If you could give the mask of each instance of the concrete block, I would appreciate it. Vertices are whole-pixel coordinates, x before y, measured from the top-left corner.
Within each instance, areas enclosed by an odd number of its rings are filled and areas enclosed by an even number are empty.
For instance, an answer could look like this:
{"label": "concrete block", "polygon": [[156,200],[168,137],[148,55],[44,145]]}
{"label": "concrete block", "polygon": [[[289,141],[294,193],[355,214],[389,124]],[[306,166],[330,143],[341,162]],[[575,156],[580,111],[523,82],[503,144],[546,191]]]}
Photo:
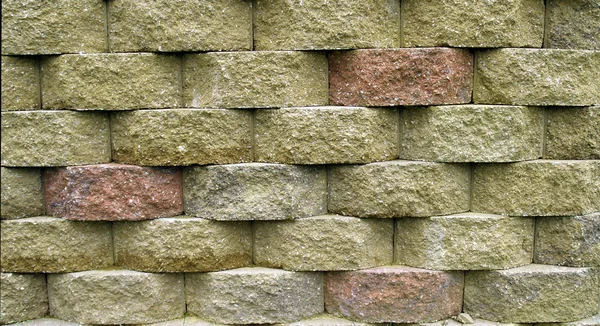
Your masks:
{"label": "concrete block", "polygon": [[555,159],[600,159],[600,106],[579,108],[555,107],[547,108],[547,122],[545,150],[544,158]]}
{"label": "concrete block", "polygon": [[41,171],[37,168],[9,168],[1,167],[1,188],[0,205],[1,219],[14,219],[28,217],[39,216],[45,214],[45,208],[42,184]]}
{"label": "concrete block", "polygon": [[44,317],[48,311],[48,298],[47,293],[46,278],[44,274],[26,274],[0,273],[0,283],[2,291],[0,293],[0,324],[7,324],[29,320]]}
{"label": "concrete block", "polygon": [[291,326],[376,326],[381,324],[362,323],[341,318],[328,314],[320,314],[315,317],[288,324],[280,324],[277,326],[284,326],[282,325]]}
{"label": "concrete block", "polygon": [[544,47],[551,48],[585,49],[594,50],[600,50],[600,4],[595,0],[550,0],[546,2],[546,35]]}
{"label": "concrete block", "polygon": [[24,110],[39,110],[41,107],[40,88],[40,84],[37,64],[36,60],[28,57],[6,56],[2,55],[1,60],[1,111]]}
{"label": "concrete block", "polygon": [[[533,326],[536,324],[514,323],[501,323],[480,319],[474,319],[473,323],[468,325],[477,326]],[[431,323],[427,323],[409,324],[402,326],[461,326],[465,325],[465,324],[454,319],[446,319],[435,322]]]}
{"label": "concrete block", "polygon": [[50,317],[46,317],[44,318],[40,318],[31,320],[27,320],[19,323],[13,324],[11,325],[18,326],[72,326],[78,326],[81,324],[66,321]]}
{"label": "concrete block", "polygon": [[600,314],[594,316],[575,321],[570,322],[558,323],[537,323],[536,326],[595,326],[600,325]]}

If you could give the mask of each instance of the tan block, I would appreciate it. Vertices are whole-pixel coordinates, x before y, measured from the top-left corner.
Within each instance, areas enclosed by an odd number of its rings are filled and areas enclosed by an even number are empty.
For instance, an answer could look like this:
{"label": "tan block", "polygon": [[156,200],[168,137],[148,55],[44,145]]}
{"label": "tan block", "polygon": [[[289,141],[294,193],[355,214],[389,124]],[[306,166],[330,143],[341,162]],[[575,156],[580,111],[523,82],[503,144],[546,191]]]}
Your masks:
{"label": "tan block", "polygon": [[41,108],[40,90],[40,86],[37,63],[35,59],[26,57],[6,56],[2,55],[1,60],[1,111],[22,110],[36,110]]}
{"label": "tan block", "polygon": [[546,2],[546,19],[545,24],[546,34],[544,47],[553,48],[586,49],[593,50],[600,50],[600,7],[596,0],[550,0]]}
{"label": "tan block", "polygon": [[43,215],[45,211],[44,197],[42,187],[41,170],[36,168],[9,168],[1,167],[1,179],[0,214],[1,219],[13,219]]}
{"label": "tan block", "polygon": [[543,157],[551,159],[600,159],[600,106],[592,106],[594,107],[576,108],[556,107],[547,109],[547,133],[545,147],[546,151]]}
{"label": "tan block", "polygon": [[0,324],[7,324],[44,317],[48,310],[48,298],[47,293],[46,278],[44,274],[26,274],[0,273],[0,283],[2,291],[0,293]]}

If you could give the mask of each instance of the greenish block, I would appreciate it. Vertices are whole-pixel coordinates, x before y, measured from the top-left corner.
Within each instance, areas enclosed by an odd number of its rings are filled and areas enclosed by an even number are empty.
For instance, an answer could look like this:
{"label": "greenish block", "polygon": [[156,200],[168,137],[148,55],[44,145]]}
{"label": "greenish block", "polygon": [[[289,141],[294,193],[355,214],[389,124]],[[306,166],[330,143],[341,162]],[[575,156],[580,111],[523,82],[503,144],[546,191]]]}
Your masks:
{"label": "greenish block", "polygon": [[46,317],[44,318],[40,318],[31,320],[27,320],[16,324],[13,325],[15,326],[80,326],[80,324],[66,321],[50,317]]}
{"label": "greenish block", "polygon": [[41,170],[36,168],[9,168],[1,167],[1,178],[0,213],[1,219],[13,219],[43,215],[45,211],[44,196],[42,186]]}
{"label": "greenish block", "polygon": [[544,46],[548,48],[558,48],[579,49],[600,50],[600,3],[596,0],[548,0],[546,3],[546,36]]}
{"label": "greenish block", "polygon": [[46,282],[46,278],[44,274],[26,274],[0,273],[0,286],[2,290],[0,293],[0,324],[8,324],[44,317],[48,311],[48,299]]}
{"label": "greenish block", "polygon": [[580,108],[556,107],[547,109],[546,150],[544,157],[550,159],[600,159],[600,106]]}
{"label": "greenish block", "polygon": [[40,89],[36,60],[27,57],[5,56],[1,57],[1,111],[22,110],[35,110],[41,108]]}
{"label": "greenish block", "polygon": [[598,314],[598,315],[583,319],[575,321],[560,323],[539,323],[535,325],[537,326],[596,326],[600,325],[600,314]]}

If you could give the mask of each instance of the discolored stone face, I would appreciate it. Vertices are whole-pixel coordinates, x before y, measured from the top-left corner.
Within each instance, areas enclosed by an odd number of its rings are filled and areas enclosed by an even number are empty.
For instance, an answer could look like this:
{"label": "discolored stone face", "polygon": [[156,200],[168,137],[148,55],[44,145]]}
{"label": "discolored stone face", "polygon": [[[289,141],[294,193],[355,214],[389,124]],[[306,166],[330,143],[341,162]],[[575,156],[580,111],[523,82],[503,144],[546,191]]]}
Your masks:
{"label": "discolored stone face", "polygon": [[546,16],[546,30],[547,30],[545,47],[552,48],[584,49],[593,50],[600,50],[600,10],[597,0],[572,0],[568,1],[560,0],[550,0],[545,2],[547,7]]}
{"label": "discolored stone face", "polygon": [[328,314],[321,314],[309,319],[305,319],[297,322],[286,324],[279,324],[276,326],[339,326],[381,326],[380,324],[362,323],[351,320],[341,318]]}
{"label": "discolored stone face", "polygon": [[0,219],[13,219],[43,215],[45,211],[44,197],[42,187],[41,170],[37,168],[8,168],[2,167],[1,172]]}
{"label": "discolored stone face", "polygon": [[2,290],[0,293],[0,324],[9,324],[44,317],[48,311],[48,298],[46,282],[46,278],[44,274],[26,274],[0,273],[0,285]]}
{"label": "discolored stone face", "polygon": [[554,107],[546,109],[547,115],[547,133],[544,158],[553,159],[600,159],[600,106],[594,106],[581,108],[575,107]]}
{"label": "discolored stone face", "polygon": [[2,55],[1,60],[1,111],[22,110],[35,110],[41,108],[41,103],[38,71],[36,60],[26,57],[8,56]]}
{"label": "discolored stone face", "polygon": [[595,326],[600,325],[600,314],[598,314],[598,315],[571,322],[557,323],[537,323],[536,326]]}

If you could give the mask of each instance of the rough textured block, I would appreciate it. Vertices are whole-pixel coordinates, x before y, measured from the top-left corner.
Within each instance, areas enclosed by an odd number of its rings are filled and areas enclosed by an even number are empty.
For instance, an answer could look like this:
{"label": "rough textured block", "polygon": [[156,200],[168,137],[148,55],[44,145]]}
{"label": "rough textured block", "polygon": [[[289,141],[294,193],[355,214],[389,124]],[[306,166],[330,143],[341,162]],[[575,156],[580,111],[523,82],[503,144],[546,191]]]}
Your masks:
{"label": "rough textured block", "polygon": [[305,50],[328,49],[383,48],[396,48],[400,46],[400,10],[399,1],[389,0],[362,1],[358,0],[324,2],[320,0],[257,0],[254,6],[254,45],[257,50]]}
{"label": "rough textured block", "polygon": [[464,311],[474,316],[493,321],[508,322],[560,322],[577,320],[597,314],[600,301],[600,278],[597,272],[590,268],[574,268],[545,265],[530,265],[506,270],[486,271],[475,271],[467,272],[465,278]]}
{"label": "rough textured block", "polygon": [[259,108],[328,105],[328,65],[325,53],[289,51],[259,52],[235,52],[192,54],[185,55],[183,62],[183,90],[184,106],[189,107],[232,108]]}
{"label": "rough textured block", "polygon": [[94,52],[101,52],[106,50],[107,43],[106,30],[106,6],[103,0],[75,0],[55,1],[29,0],[25,1],[19,0],[3,0],[2,5],[2,54],[48,54]]}
{"label": "rough textured block", "polygon": [[42,318],[30,320],[15,324],[15,326],[69,326],[80,326],[80,324],[66,321],[54,318],[48,317],[44,318]]}
{"label": "rough textured block", "polygon": [[505,164],[497,164],[475,165],[473,173],[472,196],[471,211],[499,214],[513,216],[564,216],[585,214],[600,211],[600,160],[566,161],[538,160],[533,161]]}
{"label": "rough textured block", "polygon": [[310,217],[289,221],[270,221],[258,222],[254,224],[254,260],[256,264],[261,266],[294,270],[316,271],[321,270],[353,270],[391,264],[393,253],[393,220],[374,219],[369,220],[343,216],[326,215],[324,216]]}
{"label": "rough textured block", "polygon": [[475,76],[474,80],[473,99],[474,103],[491,104],[536,105],[581,106],[600,104],[600,81],[597,77],[600,73],[600,52],[596,51],[576,50],[524,49],[496,49],[476,52]]}
{"label": "rough textured block", "polygon": [[114,54],[106,54],[66,55],[45,58],[41,64],[42,104],[43,109],[75,109],[114,110],[176,107],[181,105],[181,59],[174,55],[142,53]]}
{"label": "rough textured block", "polygon": [[1,58],[1,111],[20,110],[34,110],[41,109],[40,88],[37,64],[35,59],[24,57],[12,57],[3,55]]}
{"label": "rough textured block", "polygon": [[0,324],[8,324],[38,318],[44,317],[48,310],[48,298],[47,293],[46,278],[44,274],[24,274],[0,273],[0,283],[2,291],[0,293]]}
{"label": "rough textured block", "polygon": [[330,83],[329,94],[332,105],[358,106],[434,105],[467,103],[471,101],[473,69],[473,56],[466,50],[443,48],[431,48],[429,49],[404,49],[382,50],[381,49],[334,52],[329,55],[329,77]]}
{"label": "rough textured block", "polygon": [[321,273],[293,272],[256,267],[237,269],[219,272],[186,274],[186,294],[188,311],[193,313],[206,320],[218,323],[233,324],[247,324],[292,322],[323,312],[323,278]]}
{"label": "rough textured block", "polygon": [[107,267],[113,264],[112,249],[112,233],[110,224],[101,222],[92,223],[88,222],[79,222],[50,217],[33,217],[1,222],[1,271],[8,272],[37,273],[39,272],[56,273],[78,271]]}
{"label": "rough textured block", "polygon": [[409,161],[390,161],[386,162],[358,165],[334,166],[330,167],[328,178],[329,194],[329,212],[344,215],[362,217],[381,217],[428,216],[450,214],[464,212],[469,210],[469,168],[465,165]]}
{"label": "rough textured block", "polygon": [[256,161],[294,164],[329,164],[362,163],[390,160],[397,158],[398,138],[398,111],[393,109],[358,108],[337,107],[320,107],[316,108],[289,108],[273,110],[256,110],[255,124]]}
{"label": "rough textured block", "polygon": [[592,317],[591,317],[575,321],[562,323],[537,323],[536,326],[596,326],[600,325],[600,314],[597,315]]}
{"label": "rough textured block", "polygon": [[416,322],[430,322],[456,315],[461,311],[462,300],[463,272],[450,272],[436,271],[397,266],[388,266],[349,272],[335,272],[327,273],[325,279],[325,307],[327,312],[353,320],[372,323],[391,322],[403,323]]}
{"label": "rough textured block", "polygon": [[50,315],[66,320],[86,324],[133,324],[158,322],[182,317],[185,312],[184,287],[183,274],[155,274],[138,272],[126,270],[102,270],[63,274],[48,274],[48,287]]}
{"label": "rough textured block", "polygon": [[284,325],[289,326],[376,326],[379,324],[361,323],[341,318],[328,314],[320,314],[315,317],[288,324],[282,324],[278,326]]}
{"label": "rough textured block", "polygon": [[1,219],[12,219],[44,215],[45,208],[40,169],[32,168],[9,168],[1,167],[1,192],[0,205]]}
{"label": "rough textured block", "polygon": [[152,167],[112,164],[78,166],[49,169],[44,172],[44,182],[47,213],[59,217],[75,220],[140,220],[180,215],[183,211],[182,190],[182,181],[181,170],[176,168]]}
{"label": "rough textured block", "polygon": [[135,1],[117,0],[108,2],[109,10],[109,34],[110,50],[116,52],[161,52],[244,50],[252,50],[252,8],[251,1],[237,0],[191,0],[161,1],[155,0]]}
{"label": "rough textured block", "polygon": [[143,165],[164,166],[200,164],[219,164],[247,162],[252,160],[252,115],[250,111],[237,110],[205,109],[198,110],[192,109],[167,109],[163,110],[144,110],[121,112],[116,112],[111,115],[111,125],[113,157],[116,162]]}
{"label": "rough textured block", "polygon": [[326,171],[320,167],[299,166],[278,164],[254,163],[202,166],[184,168],[183,172],[184,182],[184,202],[186,214],[209,219],[224,220],[276,220],[291,219],[325,214],[327,209],[326,178]]}
{"label": "rough textured block", "polygon": [[544,157],[551,159],[600,159],[600,105],[595,107],[577,108],[566,108],[562,107],[550,108],[547,111],[548,120],[547,125],[546,150]]}
{"label": "rough textured block", "polygon": [[464,1],[460,0],[447,0],[427,2],[416,0],[402,0],[402,26],[404,46],[409,47],[440,46],[463,47],[542,47],[544,31],[544,0],[479,1],[473,0]]}
{"label": "rough textured block", "polygon": [[[473,323],[469,325],[476,326],[534,326],[534,324],[514,323],[501,323],[479,319],[474,319]],[[445,319],[437,322],[429,323],[407,324],[402,326],[462,326],[466,324],[453,319]]]}
{"label": "rough textured block", "polygon": [[111,158],[109,120],[106,114],[99,112],[42,111],[28,111],[26,112],[2,112],[1,133],[1,161],[3,166],[58,166],[103,163],[109,162]]}
{"label": "rough textured block", "polygon": [[550,0],[546,2],[546,37],[544,46],[550,48],[560,48],[581,49],[600,50],[600,5],[597,0]]}
{"label": "rough textured block", "polygon": [[401,111],[400,158],[444,162],[506,162],[536,159],[541,156],[544,118],[542,109],[527,107],[503,106],[463,105],[465,106],[441,106],[418,108],[406,108]]}

